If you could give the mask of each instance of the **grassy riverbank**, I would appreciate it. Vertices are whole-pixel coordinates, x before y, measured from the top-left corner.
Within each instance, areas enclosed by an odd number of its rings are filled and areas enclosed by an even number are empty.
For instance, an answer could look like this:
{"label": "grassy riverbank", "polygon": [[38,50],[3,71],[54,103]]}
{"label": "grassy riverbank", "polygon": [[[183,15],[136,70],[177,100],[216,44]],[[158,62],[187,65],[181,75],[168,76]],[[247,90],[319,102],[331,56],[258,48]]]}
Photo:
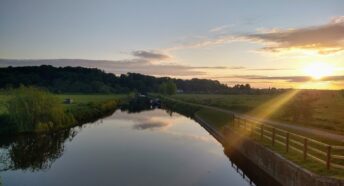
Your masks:
{"label": "grassy riverbank", "polygon": [[[199,116],[202,119],[213,127],[220,132],[224,132],[225,128],[233,126],[233,114],[225,113],[220,111],[189,104],[185,102],[175,101],[162,97],[163,103],[165,103],[168,108],[171,108],[176,111],[191,117],[195,115]],[[344,171],[339,169],[332,168],[328,171],[324,165],[310,159],[304,160],[302,154],[292,151],[286,154],[285,148],[281,145],[277,144],[273,146],[271,145],[271,141],[265,139],[261,140],[259,135],[250,134],[246,136],[257,142],[272,150],[295,163],[295,164],[299,165],[304,168],[320,175],[326,176],[330,176],[340,178],[344,178]],[[247,132],[238,130],[238,134],[247,135]],[[185,95],[179,95],[173,97],[183,96],[187,96]]]}
{"label": "grassy riverbank", "polygon": [[[194,103],[218,107],[241,113],[249,114],[253,116],[263,117],[267,119],[278,121],[292,125],[299,125],[314,128],[322,129],[344,134],[344,114],[341,112],[344,108],[344,95],[342,91],[319,91],[316,90],[312,91],[299,91],[291,96],[286,93],[284,94],[260,95],[217,95],[195,94],[179,94],[171,97],[179,100]],[[304,111],[305,115],[301,115]]]}
{"label": "grassy riverbank", "polygon": [[[42,132],[61,129],[70,127],[88,122],[92,122],[102,117],[109,115],[115,111],[119,104],[126,101],[128,97],[127,95],[111,94],[107,94],[103,95],[99,94],[90,95],[84,94],[62,94],[54,95],[58,100],[62,106],[64,114],[70,119],[64,120],[63,124],[56,125],[52,125],[55,127],[51,127],[44,124],[38,126],[33,129],[22,129],[17,127],[19,126],[9,119],[9,114],[7,109],[5,105],[10,98],[10,96],[4,92],[0,94],[0,118],[1,122],[0,127],[0,133],[7,134],[13,133]],[[63,101],[68,98],[74,101],[70,104],[64,104]]]}

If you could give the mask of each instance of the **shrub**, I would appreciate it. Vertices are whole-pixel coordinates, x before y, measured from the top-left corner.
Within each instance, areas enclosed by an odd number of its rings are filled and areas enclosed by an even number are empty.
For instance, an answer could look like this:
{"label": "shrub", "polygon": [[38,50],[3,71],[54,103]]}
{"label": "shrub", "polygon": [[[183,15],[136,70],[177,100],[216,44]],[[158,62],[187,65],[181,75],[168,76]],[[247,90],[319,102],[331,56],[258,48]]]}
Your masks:
{"label": "shrub", "polygon": [[29,132],[36,131],[49,130],[59,128],[74,122],[73,117],[69,114],[65,113],[63,106],[59,99],[55,96],[47,91],[38,88],[21,86],[20,88],[10,91],[11,98],[7,102],[6,107],[7,107],[10,120],[16,125],[18,132]]}

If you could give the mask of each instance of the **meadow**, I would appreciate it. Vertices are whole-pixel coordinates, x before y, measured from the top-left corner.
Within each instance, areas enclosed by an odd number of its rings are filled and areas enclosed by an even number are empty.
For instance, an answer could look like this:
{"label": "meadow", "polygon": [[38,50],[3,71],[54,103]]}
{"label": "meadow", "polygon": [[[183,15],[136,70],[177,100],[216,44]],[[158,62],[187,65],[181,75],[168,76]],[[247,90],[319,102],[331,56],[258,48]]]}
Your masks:
{"label": "meadow", "polygon": [[[179,94],[172,96],[172,98],[188,102],[212,106],[230,110],[235,112],[248,114],[254,116],[264,116],[265,119],[269,119],[293,125],[299,125],[309,127],[319,128],[325,130],[329,130],[334,132],[344,134],[344,95],[342,91],[308,91],[306,96],[304,95],[307,99],[306,101],[298,99],[302,96],[302,93],[297,93],[289,98],[289,99],[282,102],[286,96],[282,94],[264,95],[219,95],[197,94]],[[290,116],[290,112],[304,112],[306,117],[297,117],[297,121]],[[305,112],[307,108],[308,112]]]}
{"label": "meadow", "polygon": [[[38,89],[25,88],[21,88],[19,92],[12,92],[18,96],[11,100],[11,96],[5,92],[0,93],[0,133],[11,134],[37,132],[43,132],[57,130],[95,121],[100,118],[104,117],[113,113],[118,107],[118,106],[126,101],[129,95],[111,94],[50,94]],[[64,103],[65,99],[71,99],[72,103]],[[34,99],[36,104],[32,104],[28,99]],[[29,105],[29,108],[23,109],[24,105]],[[38,111],[43,108],[45,111]],[[8,108],[6,104],[10,104]],[[32,97],[33,94],[36,97]]]}
{"label": "meadow", "polygon": [[[69,104],[63,104],[65,108],[69,108],[75,106],[79,104],[96,103],[102,102],[110,100],[119,98],[123,98],[127,96],[128,95],[120,94],[54,94],[61,100],[61,104],[65,99],[69,98],[73,100],[73,103]],[[9,95],[3,92],[1,92],[0,95],[0,114],[5,113],[6,111],[6,107],[5,105],[7,101],[10,97]]]}

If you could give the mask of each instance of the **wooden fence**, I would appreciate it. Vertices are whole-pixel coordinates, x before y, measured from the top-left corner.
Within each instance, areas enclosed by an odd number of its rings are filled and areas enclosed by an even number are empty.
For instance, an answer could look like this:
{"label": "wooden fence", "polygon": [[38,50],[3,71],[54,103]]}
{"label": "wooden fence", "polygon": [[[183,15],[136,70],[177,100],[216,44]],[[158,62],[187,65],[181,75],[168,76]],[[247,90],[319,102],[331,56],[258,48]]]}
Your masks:
{"label": "wooden fence", "polygon": [[266,124],[259,122],[238,117],[234,117],[234,121],[233,128],[240,128],[245,130],[251,134],[257,135],[262,140],[266,139],[270,141],[272,146],[274,146],[278,144],[281,145],[285,148],[285,152],[287,153],[291,151],[294,151],[302,155],[304,160],[311,159],[323,164],[326,168],[328,170],[333,167],[334,168],[344,169],[344,146],[330,145],[310,138],[287,131],[282,129],[277,128],[272,125]]}

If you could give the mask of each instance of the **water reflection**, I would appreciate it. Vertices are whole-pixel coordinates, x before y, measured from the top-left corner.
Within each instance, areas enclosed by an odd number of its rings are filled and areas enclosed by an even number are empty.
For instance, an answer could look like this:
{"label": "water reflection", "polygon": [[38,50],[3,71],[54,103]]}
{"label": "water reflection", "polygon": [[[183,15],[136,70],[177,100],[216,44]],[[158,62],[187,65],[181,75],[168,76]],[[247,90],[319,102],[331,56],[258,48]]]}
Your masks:
{"label": "water reflection", "polygon": [[140,130],[153,129],[160,128],[168,126],[168,123],[166,123],[162,121],[153,121],[145,123],[140,123],[133,126],[134,129]]}
{"label": "water reflection", "polygon": [[[0,171],[21,169],[22,170],[36,171],[40,170],[49,169],[55,160],[62,156],[64,151],[64,145],[66,141],[71,141],[76,135],[78,130],[86,126],[79,126],[74,128],[46,134],[33,134],[17,136],[0,136]],[[140,112],[155,109],[149,103],[149,99],[133,99],[127,104],[121,106],[120,110],[125,113],[138,113]],[[168,123],[161,121],[155,121],[150,118],[140,118],[140,114],[136,120],[143,123],[136,124],[133,128],[141,130],[157,128],[167,126]],[[135,119],[135,117],[130,117],[126,114],[122,114],[127,118],[122,117],[122,119]],[[99,120],[101,124],[103,120]]]}
{"label": "water reflection", "polygon": [[141,98],[139,97],[131,100],[127,103],[121,106],[121,111],[125,111],[129,113],[138,113],[147,110],[152,110],[156,108],[156,107],[152,105],[149,98],[145,97]]}
{"label": "water reflection", "polygon": [[[123,107],[112,115],[97,122],[50,134],[34,135],[29,135],[11,138],[5,137],[0,138],[1,176],[4,183],[10,185],[149,185],[246,185],[253,184],[250,179],[237,173],[238,167],[232,164],[224,153],[221,145],[199,125],[192,120],[181,115],[169,111],[158,109],[154,110],[150,107],[142,106],[144,102],[137,101]],[[267,179],[265,174],[252,174],[252,178],[262,183]],[[260,172],[250,164],[247,172]],[[246,159],[239,167],[247,165]]]}
{"label": "water reflection", "polygon": [[1,155],[0,153],[1,158],[0,169],[3,170],[15,170],[17,169],[35,171],[50,168],[53,162],[57,159],[62,156],[64,149],[64,144],[66,140],[72,140],[76,134],[75,130],[69,129],[53,133],[45,134],[40,134],[26,135],[14,137],[1,137],[0,141]]}

